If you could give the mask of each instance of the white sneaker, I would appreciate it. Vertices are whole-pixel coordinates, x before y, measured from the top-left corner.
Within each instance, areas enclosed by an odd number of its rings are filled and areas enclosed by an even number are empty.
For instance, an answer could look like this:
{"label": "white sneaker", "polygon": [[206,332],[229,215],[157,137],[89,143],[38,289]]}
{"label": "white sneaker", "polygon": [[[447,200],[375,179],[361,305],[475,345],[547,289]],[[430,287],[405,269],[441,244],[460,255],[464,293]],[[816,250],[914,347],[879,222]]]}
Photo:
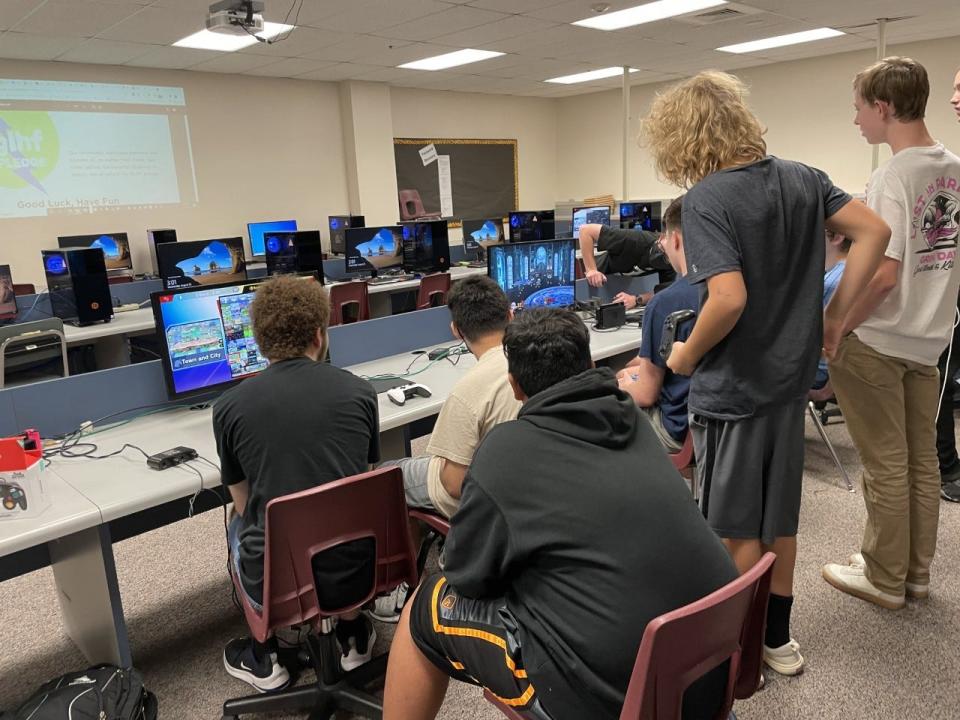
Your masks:
{"label": "white sneaker", "polygon": [[771,648],[765,645],[763,649],[763,660],[770,668],[781,675],[792,676],[802,673],[804,665],[804,659],[799,651],[799,644],[792,638],[785,644],[776,648]]}
{"label": "white sneaker", "polygon": [[832,564],[826,564],[822,570],[822,577],[835,588],[845,593],[890,610],[901,610],[905,605],[905,599],[903,595],[897,596],[882,591],[875,587],[865,576],[863,566]]}
{"label": "white sneaker", "polygon": [[342,621],[338,622],[337,633],[342,652],[341,661],[341,666],[344,671],[348,672],[370,661],[372,657],[373,647],[377,637],[372,622],[361,614],[365,626],[369,633],[365,643],[362,642],[363,638],[352,635],[345,636],[342,630]]}
{"label": "white sneaker", "polygon": [[[906,596],[915,599],[927,599],[929,596],[929,584],[925,584],[905,582],[905,592]],[[849,563],[851,567],[865,568],[865,561],[863,556],[860,552],[852,554],[849,558]]]}
{"label": "white sneaker", "polygon": [[398,623],[402,610],[409,594],[409,585],[405,582],[403,582],[389,594],[376,599],[372,610],[367,610],[370,617],[384,623]]}

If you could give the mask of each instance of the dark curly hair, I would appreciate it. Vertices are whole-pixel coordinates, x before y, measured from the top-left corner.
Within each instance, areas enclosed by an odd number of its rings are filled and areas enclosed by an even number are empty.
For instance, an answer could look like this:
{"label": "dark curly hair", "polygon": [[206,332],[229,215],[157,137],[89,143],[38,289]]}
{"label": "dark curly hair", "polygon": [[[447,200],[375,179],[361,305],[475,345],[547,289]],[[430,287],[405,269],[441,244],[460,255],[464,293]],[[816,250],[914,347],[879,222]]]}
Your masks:
{"label": "dark curly hair", "polygon": [[272,279],[260,285],[250,308],[254,337],[261,352],[271,363],[302,356],[315,340],[318,327],[326,337],[330,316],[330,305],[328,295],[322,286],[314,280],[287,276]]}

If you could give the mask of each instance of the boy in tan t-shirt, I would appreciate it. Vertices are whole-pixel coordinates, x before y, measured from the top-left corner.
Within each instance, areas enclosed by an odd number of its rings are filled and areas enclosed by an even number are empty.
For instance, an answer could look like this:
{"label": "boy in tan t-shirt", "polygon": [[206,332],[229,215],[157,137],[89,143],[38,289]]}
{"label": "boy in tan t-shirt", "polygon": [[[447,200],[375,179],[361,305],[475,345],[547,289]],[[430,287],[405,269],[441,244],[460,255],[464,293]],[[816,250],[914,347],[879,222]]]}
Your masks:
{"label": "boy in tan t-shirt", "polygon": [[[507,364],[502,345],[504,331],[511,318],[508,298],[493,280],[485,276],[473,276],[458,282],[450,291],[447,303],[452,319],[451,328],[454,336],[460,338],[478,361],[456,384],[439,413],[425,456],[389,461],[384,466],[395,465],[403,470],[406,499],[409,507],[429,510],[450,518],[458,508],[463,480],[477,448],[490,429],[496,425],[516,418],[521,405],[516,399],[508,380]],[[408,591],[404,584],[393,593],[377,600],[372,616],[384,622],[397,622]]]}

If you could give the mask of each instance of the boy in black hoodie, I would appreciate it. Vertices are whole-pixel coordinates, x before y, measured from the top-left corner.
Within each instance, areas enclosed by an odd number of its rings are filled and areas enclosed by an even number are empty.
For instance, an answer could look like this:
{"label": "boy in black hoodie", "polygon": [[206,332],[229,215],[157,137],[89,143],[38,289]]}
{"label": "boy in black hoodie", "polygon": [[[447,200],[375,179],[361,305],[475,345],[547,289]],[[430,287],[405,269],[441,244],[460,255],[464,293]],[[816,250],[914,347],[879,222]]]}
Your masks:
{"label": "boy in black hoodie", "polygon": [[[703,519],[652,430],[608,368],[592,369],[588,330],[577,316],[567,310],[537,309],[524,312],[508,326],[504,339],[510,382],[523,405],[517,420],[494,427],[480,446],[465,478],[460,509],[453,517],[445,548],[445,577],[427,577],[403,613],[391,650],[385,695],[384,720],[422,720],[437,716],[450,677],[484,686],[527,717],[554,720],[617,719],[644,629],[651,619],[703,597],[734,579],[737,573],[728,554]],[[713,717],[722,697],[726,672],[720,667],[690,687],[685,695],[683,719]]]}

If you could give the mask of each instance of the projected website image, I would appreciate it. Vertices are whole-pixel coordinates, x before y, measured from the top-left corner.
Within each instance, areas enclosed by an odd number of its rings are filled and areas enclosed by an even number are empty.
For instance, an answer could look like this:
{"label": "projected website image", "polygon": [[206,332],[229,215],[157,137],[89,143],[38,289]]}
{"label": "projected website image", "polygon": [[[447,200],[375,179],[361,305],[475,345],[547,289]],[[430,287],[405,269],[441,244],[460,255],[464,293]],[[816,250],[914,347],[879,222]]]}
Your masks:
{"label": "projected website image", "polygon": [[0,116],[0,218],[89,213],[121,209],[139,209],[199,202],[184,92],[182,88],[82,82],[0,79],[0,98],[4,98]]}
{"label": "projected website image", "polygon": [[598,206],[596,207],[575,208],[572,217],[572,224],[573,236],[577,237],[580,227],[585,224],[589,224],[610,225],[610,220],[611,212],[609,206]]}
{"label": "projected website image", "polygon": [[232,379],[236,379],[259,372],[267,367],[269,363],[260,353],[254,338],[249,309],[255,295],[252,291],[242,294],[223,297],[219,298],[220,312],[226,344],[227,359]]}
{"label": "projected website image", "polygon": [[[347,230],[347,267],[351,270],[362,270],[371,267],[378,270],[383,269],[401,264],[402,254],[402,239],[397,228],[352,228]],[[375,233],[367,240],[363,238],[371,233]]]}
{"label": "projected website image", "polygon": [[566,307],[574,304],[575,298],[574,273],[575,253],[573,240],[526,243],[490,247],[488,262],[488,273],[506,293],[513,309],[521,309],[535,307]]}

